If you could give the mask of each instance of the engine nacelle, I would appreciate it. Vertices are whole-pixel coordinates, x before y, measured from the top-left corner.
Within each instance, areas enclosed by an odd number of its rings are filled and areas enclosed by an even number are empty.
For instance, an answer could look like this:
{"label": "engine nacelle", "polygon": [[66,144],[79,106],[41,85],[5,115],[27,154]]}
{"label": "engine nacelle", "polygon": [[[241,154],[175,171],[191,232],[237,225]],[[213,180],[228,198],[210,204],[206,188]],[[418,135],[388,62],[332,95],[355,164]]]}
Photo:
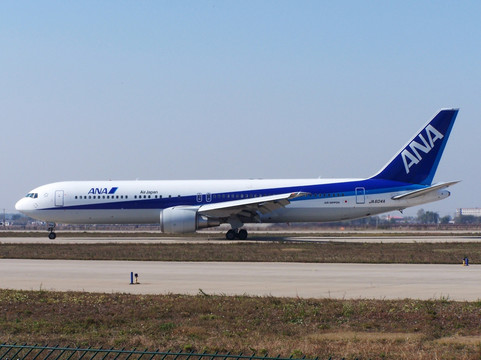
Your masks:
{"label": "engine nacelle", "polygon": [[160,225],[162,233],[168,233],[172,234],[179,233],[185,233],[194,232],[199,229],[220,225],[219,219],[211,218],[201,215],[197,213],[198,207],[179,206],[177,207],[172,207],[161,210],[160,215]]}

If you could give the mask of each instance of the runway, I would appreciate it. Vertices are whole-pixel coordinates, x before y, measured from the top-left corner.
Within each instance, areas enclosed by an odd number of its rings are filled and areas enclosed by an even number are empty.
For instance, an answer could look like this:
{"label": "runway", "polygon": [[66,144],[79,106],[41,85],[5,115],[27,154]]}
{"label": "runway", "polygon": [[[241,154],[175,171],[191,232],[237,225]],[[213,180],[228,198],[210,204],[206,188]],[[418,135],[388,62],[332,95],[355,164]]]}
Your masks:
{"label": "runway", "polygon": [[122,237],[110,236],[86,236],[83,234],[77,237],[63,237],[60,232],[55,240],[50,240],[47,236],[47,232],[44,237],[30,237],[26,236],[16,237],[0,237],[0,243],[9,244],[24,244],[28,243],[43,244],[69,244],[128,243],[160,244],[181,243],[214,243],[218,244],[247,242],[245,243],[260,242],[285,241],[288,242],[337,242],[360,243],[423,243],[466,242],[481,242],[481,236],[475,235],[470,236],[466,235],[445,234],[441,233],[439,236],[423,235],[420,231],[414,235],[394,236],[387,233],[370,233],[364,236],[362,232],[345,235],[341,233],[337,236],[317,236],[314,234],[297,234],[289,235],[263,232],[261,235],[255,233],[249,234],[249,239],[245,241],[236,240],[232,241],[225,240],[223,233],[202,233],[202,236],[196,236],[188,237],[184,236],[164,237],[153,236],[149,237],[137,237],[134,232],[131,236]]}
{"label": "runway", "polygon": [[[144,294],[197,294],[201,292],[211,294],[314,298],[353,299],[440,299],[476,301],[481,298],[481,265],[464,266],[460,265],[340,264],[272,263],[187,262],[86,261],[3,259],[0,262],[1,282],[0,287],[4,289],[75,291]],[[130,285],[130,272],[138,273],[140,284]]]}

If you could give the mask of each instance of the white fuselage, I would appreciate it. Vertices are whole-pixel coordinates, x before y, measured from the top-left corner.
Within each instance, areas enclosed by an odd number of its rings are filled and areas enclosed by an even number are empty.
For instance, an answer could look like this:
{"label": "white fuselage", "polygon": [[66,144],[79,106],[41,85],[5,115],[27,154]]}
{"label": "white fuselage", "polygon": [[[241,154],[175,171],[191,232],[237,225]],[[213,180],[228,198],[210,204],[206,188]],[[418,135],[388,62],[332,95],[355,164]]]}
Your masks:
{"label": "white fuselage", "polygon": [[206,204],[232,201],[273,195],[285,192],[305,192],[306,195],[292,200],[286,206],[265,214],[258,214],[260,222],[272,223],[285,222],[326,222],[357,218],[405,208],[445,198],[450,195],[447,190],[441,190],[411,199],[393,200],[394,196],[421,187],[412,185],[394,187],[387,184],[382,188],[371,187],[369,179],[294,179],[290,180],[229,180],[173,181],[79,181],[59,182],[41,186],[31,191],[28,196],[18,201],[15,208],[33,218],[48,222],[75,224],[128,224],[158,223],[161,210],[169,207],[184,206],[199,207]]}

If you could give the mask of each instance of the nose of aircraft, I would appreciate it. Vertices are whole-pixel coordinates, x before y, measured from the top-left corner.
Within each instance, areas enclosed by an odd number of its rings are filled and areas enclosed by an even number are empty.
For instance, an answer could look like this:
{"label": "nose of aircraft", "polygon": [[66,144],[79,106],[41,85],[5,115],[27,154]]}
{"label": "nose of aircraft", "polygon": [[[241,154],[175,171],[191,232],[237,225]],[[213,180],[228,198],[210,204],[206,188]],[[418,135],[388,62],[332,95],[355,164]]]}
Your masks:
{"label": "nose of aircraft", "polygon": [[23,213],[24,212],[28,210],[27,201],[29,199],[23,198],[16,202],[15,207],[16,210]]}

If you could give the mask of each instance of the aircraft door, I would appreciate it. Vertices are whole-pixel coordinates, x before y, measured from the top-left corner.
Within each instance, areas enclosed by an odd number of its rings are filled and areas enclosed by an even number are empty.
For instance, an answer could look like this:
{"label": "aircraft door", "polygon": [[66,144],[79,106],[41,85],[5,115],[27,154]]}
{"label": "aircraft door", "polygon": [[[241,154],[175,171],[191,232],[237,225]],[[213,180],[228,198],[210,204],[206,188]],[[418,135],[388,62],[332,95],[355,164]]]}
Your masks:
{"label": "aircraft door", "polygon": [[64,206],[64,191],[62,190],[56,190],[55,193],[55,197],[54,202],[55,200],[55,206],[60,207]]}
{"label": "aircraft door", "polygon": [[355,187],[356,203],[357,204],[364,204],[365,202],[365,188],[363,187],[357,187],[356,189]]}
{"label": "aircraft door", "polygon": [[[201,193],[197,193],[196,197],[196,201],[199,203],[201,203],[203,200],[203,196],[205,195]],[[210,193],[206,193],[205,196],[205,201],[209,203],[210,202],[212,201],[212,194]]]}

